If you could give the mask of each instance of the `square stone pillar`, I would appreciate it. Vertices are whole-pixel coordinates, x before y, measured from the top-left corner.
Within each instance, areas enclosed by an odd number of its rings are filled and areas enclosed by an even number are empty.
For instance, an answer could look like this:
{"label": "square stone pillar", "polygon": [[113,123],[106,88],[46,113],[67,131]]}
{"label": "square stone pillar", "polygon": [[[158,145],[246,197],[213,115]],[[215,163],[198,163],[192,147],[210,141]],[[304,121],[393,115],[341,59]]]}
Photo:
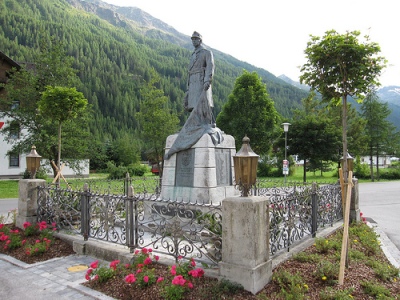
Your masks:
{"label": "square stone pillar", "polygon": [[350,223],[355,222],[359,222],[361,219],[360,215],[359,202],[359,192],[358,179],[354,178],[353,177],[352,182],[353,184],[351,196],[350,211],[350,220],[349,218]]}
{"label": "square stone pillar", "polygon": [[269,200],[265,197],[232,197],[222,200],[222,260],[219,264],[220,268],[220,276],[228,280],[242,285],[244,289],[254,294],[260,291],[270,281],[272,274],[272,262],[269,258]]}
{"label": "square stone pillar", "polygon": [[37,202],[38,198],[38,193],[37,186],[45,186],[46,181],[42,179],[23,179],[19,181],[19,191],[18,210],[18,214],[16,220],[16,226],[22,229],[25,222],[29,222],[32,224],[36,224],[37,220],[37,212],[38,206]]}

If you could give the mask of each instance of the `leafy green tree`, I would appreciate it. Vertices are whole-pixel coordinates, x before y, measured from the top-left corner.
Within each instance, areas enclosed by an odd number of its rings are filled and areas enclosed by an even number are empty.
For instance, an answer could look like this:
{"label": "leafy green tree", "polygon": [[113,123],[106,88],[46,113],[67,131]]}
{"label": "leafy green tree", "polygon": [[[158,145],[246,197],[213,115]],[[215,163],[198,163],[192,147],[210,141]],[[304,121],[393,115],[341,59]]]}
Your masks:
{"label": "leafy green tree", "polygon": [[[352,96],[361,101],[370,90],[373,85],[379,85],[377,77],[385,66],[386,61],[383,57],[379,56],[380,48],[378,44],[370,41],[368,36],[365,36],[365,41],[361,43],[358,39],[360,32],[358,31],[347,32],[344,34],[339,34],[334,30],[326,32],[322,38],[312,35],[305,51],[307,61],[301,68],[302,75],[300,77],[300,82],[308,85],[314,90],[320,92],[324,100],[339,102],[341,98],[343,111],[342,116],[342,138],[343,156],[347,158],[347,97]],[[344,159],[343,173],[345,181],[347,182],[347,161]]]}
{"label": "leafy green tree", "polygon": [[234,88],[228,99],[217,118],[217,126],[226,133],[232,135],[235,139],[237,148],[241,148],[242,140],[246,134],[251,140],[251,148],[259,155],[267,154],[270,150],[273,142],[277,137],[280,131],[278,125],[280,117],[275,108],[274,103],[268,94],[266,89],[266,85],[262,83],[261,79],[256,72],[249,72],[244,70],[242,75],[236,79]]}
{"label": "leafy green tree", "polygon": [[61,132],[62,124],[65,122],[76,118],[85,111],[88,103],[86,98],[84,97],[83,93],[79,92],[74,88],[71,88],[56,86],[57,87],[47,86],[45,91],[42,93],[42,97],[38,103],[39,112],[44,118],[48,118],[57,123],[58,133],[58,149],[57,164],[58,170],[60,170],[61,152],[61,143],[62,139]]}
{"label": "leafy green tree", "polygon": [[373,162],[374,155],[376,158],[376,171],[377,177],[379,180],[379,155],[384,154],[391,153],[396,146],[395,146],[399,141],[399,139],[395,137],[399,134],[396,130],[394,125],[390,123],[387,119],[391,112],[387,103],[381,103],[375,91],[373,91],[367,95],[361,106],[361,115],[366,121],[365,133],[368,138],[367,142],[370,159],[370,168],[371,180],[374,181]]}
{"label": "leafy green tree", "polygon": [[151,76],[147,84],[141,91],[142,97],[142,101],[140,104],[140,110],[135,115],[139,123],[139,126],[142,130],[141,134],[145,145],[145,151],[149,160],[157,164],[160,171],[160,176],[162,176],[162,163],[164,155],[164,150],[166,138],[177,131],[179,122],[178,116],[172,112],[168,105],[168,98],[161,89],[157,87],[160,81],[160,76],[153,70],[151,70]]}

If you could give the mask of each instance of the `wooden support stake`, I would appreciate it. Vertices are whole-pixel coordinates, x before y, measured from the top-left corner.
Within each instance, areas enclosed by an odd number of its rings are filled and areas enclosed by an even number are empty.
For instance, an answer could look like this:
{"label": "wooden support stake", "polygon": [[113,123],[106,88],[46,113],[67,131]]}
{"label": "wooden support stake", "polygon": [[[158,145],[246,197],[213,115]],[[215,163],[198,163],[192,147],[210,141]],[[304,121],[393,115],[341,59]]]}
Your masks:
{"label": "wooden support stake", "polygon": [[63,163],[61,167],[60,166],[60,170],[55,164],[54,161],[51,161],[51,163],[55,169],[56,169],[57,173],[56,177],[53,179],[52,184],[53,184],[61,177],[64,181],[68,187],[69,189],[70,187],[70,186],[65,178],[62,174],[61,172],[63,168],[65,165],[65,163]]}
{"label": "wooden support stake", "polygon": [[339,285],[343,285],[344,281],[344,274],[346,262],[348,243],[349,228],[350,210],[351,197],[352,185],[352,171],[349,171],[348,178],[348,180],[346,190],[345,205],[345,209],[343,213],[344,217],[344,226],[342,244],[340,263],[339,274]]}

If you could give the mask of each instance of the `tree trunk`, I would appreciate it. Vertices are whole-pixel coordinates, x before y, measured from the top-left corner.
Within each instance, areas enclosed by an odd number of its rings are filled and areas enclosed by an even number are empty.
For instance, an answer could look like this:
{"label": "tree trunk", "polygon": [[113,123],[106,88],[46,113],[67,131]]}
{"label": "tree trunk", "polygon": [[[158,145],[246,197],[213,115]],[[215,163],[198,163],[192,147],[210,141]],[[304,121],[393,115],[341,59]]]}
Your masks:
{"label": "tree trunk", "polygon": [[[57,164],[58,172],[61,172],[60,166],[61,164],[60,165],[61,157],[61,122],[59,122],[58,129],[58,159]],[[58,177],[57,183],[58,185],[60,181],[60,177]]]}
{"label": "tree trunk", "polygon": [[343,95],[342,98],[343,106],[342,127],[342,133],[343,153],[343,159],[342,170],[344,182],[347,183],[348,181],[348,170],[347,155],[348,157],[347,150],[347,100],[347,95]]}
{"label": "tree trunk", "polygon": [[371,181],[374,182],[373,166],[373,154],[372,145],[370,148],[370,169]]}

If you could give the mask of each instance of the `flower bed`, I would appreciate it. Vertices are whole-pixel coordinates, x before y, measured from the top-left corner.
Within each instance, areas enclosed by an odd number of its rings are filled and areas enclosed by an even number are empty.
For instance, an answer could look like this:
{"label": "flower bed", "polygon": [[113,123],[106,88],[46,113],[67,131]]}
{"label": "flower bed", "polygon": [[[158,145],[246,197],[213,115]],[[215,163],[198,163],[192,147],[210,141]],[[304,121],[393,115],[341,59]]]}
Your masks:
{"label": "flower bed", "polygon": [[74,253],[71,245],[53,236],[53,233],[56,229],[55,224],[49,225],[44,222],[33,224],[26,222],[23,229],[19,228],[12,224],[0,224],[0,253],[6,254],[26,263],[31,264],[41,261],[45,261],[52,258],[67,256]]}

